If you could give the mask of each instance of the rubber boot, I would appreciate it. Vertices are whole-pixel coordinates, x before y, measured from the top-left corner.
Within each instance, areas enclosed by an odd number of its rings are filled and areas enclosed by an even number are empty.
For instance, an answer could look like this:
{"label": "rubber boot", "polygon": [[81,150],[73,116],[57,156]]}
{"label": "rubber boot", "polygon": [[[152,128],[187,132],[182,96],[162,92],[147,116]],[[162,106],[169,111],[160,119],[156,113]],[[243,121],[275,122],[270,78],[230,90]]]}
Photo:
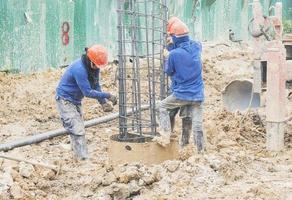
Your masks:
{"label": "rubber boot", "polygon": [[165,109],[160,109],[159,116],[159,132],[160,136],[158,136],[154,137],[152,141],[157,143],[162,146],[165,147],[170,143],[171,128],[169,112]]}
{"label": "rubber boot", "polygon": [[197,151],[200,153],[204,151],[205,149],[204,138],[203,131],[196,131],[195,135],[194,136],[194,141],[196,148],[197,146]]}
{"label": "rubber boot", "polygon": [[189,144],[189,140],[192,128],[192,118],[190,117],[185,117],[183,118],[182,119],[182,132],[180,146],[183,147],[184,147]]}
{"label": "rubber boot", "polygon": [[170,119],[171,129],[171,133],[175,132],[174,131],[175,123],[175,117],[178,112],[180,108],[175,108],[177,109],[170,110],[169,113]]}
{"label": "rubber boot", "polygon": [[83,135],[76,135],[70,134],[72,149],[75,155],[78,159],[84,160],[88,158],[88,151],[85,136]]}

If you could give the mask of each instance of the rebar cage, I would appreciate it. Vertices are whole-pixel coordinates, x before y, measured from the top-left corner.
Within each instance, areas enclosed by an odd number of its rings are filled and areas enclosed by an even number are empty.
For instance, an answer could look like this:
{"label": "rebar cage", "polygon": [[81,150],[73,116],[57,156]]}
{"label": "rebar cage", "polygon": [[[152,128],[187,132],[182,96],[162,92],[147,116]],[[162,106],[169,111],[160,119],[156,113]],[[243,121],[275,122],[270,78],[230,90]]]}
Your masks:
{"label": "rebar cage", "polygon": [[[117,0],[118,6],[117,12],[118,14],[118,36],[119,80],[119,140],[127,141],[145,138],[145,136],[152,136],[157,133],[156,112],[157,102],[166,97],[168,81],[163,71],[164,60],[163,57],[163,50],[165,46],[167,15],[168,12],[166,4],[166,0]],[[142,107],[148,109],[142,113]],[[127,115],[127,111],[131,111],[132,115]]]}

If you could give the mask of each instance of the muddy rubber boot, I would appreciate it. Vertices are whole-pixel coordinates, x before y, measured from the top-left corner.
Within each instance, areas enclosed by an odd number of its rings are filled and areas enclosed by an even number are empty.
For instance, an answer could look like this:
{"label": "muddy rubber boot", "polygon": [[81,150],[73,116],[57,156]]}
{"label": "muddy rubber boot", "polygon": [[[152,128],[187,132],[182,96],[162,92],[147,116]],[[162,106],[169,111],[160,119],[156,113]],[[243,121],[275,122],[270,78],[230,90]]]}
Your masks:
{"label": "muddy rubber boot", "polygon": [[170,110],[169,113],[171,128],[171,133],[175,132],[174,131],[175,123],[175,117],[178,112],[180,108],[175,108],[177,109]]}
{"label": "muddy rubber boot", "polygon": [[76,135],[70,134],[71,141],[72,147],[72,149],[74,153],[77,158],[83,160],[88,159],[88,152],[87,147],[86,140],[84,135]]}
{"label": "muddy rubber boot", "polygon": [[159,132],[160,136],[158,136],[154,137],[152,141],[155,142],[163,147],[166,147],[170,142],[171,128],[169,112],[165,109],[160,109],[159,116]]}
{"label": "muddy rubber boot", "polygon": [[197,150],[200,154],[201,153],[205,150],[204,139],[203,131],[196,131],[196,134],[194,136],[194,142],[197,148]]}
{"label": "muddy rubber boot", "polygon": [[165,134],[161,133],[163,134],[160,134],[160,136],[157,136],[152,139],[152,141],[157,143],[158,144],[163,147],[167,147],[170,143],[170,133],[169,135]]}
{"label": "muddy rubber boot", "polygon": [[175,116],[170,115],[170,119],[171,129],[171,133],[175,132],[174,131],[175,123]]}
{"label": "muddy rubber boot", "polygon": [[186,118],[182,118],[182,134],[181,136],[180,147],[184,147],[189,144],[189,140],[192,129],[192,118],[190,117],[184,117]]}

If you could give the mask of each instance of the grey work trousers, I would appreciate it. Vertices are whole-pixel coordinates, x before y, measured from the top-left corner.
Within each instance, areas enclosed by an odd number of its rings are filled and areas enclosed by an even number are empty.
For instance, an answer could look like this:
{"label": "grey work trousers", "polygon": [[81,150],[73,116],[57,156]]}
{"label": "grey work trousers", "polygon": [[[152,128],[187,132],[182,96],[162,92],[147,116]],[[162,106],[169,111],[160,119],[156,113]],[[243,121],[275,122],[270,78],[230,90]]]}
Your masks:
{"label": "grey work trousers", "polygon": [[203,150],[204,148],[204,140],[202,123],[203,119],[203,104],[202,102],[192,101],[188,101],[177,99],[174,95],[170,95],[162,101],[160,102],[159,107],[159,123],[162,134],[163,135],[171,135],[171,131],[170,112],[178,108],[181,108],[180,115],[181,118],[188,117],[192,118],[191,119],[192,125],[192,130],[194,141],[194,143],[197,147],[199,151]]}
{"label": "grey work trousers", "polygon": [[59,111],[63,125],[64,128],[69,132],[70,136],[71,146],[73,151],[78,158],[83,159],[89,158],[88,157],[88,153],[85,135],[85,130],[83,117],[82,116],[81,105],[76,105],[70,102],[59,97],[56,98],[56,99],[58,111]]}

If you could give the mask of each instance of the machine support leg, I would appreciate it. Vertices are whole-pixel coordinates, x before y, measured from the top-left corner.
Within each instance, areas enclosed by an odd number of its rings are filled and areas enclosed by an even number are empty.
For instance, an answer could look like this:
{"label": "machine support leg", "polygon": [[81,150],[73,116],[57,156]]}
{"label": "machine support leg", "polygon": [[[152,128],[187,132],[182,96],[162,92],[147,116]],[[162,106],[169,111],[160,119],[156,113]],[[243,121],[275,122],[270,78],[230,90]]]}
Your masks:
{"label": "machine support leg", "polygon": [[286,97],[286,78],[287,74],[286,57],[286,53],[284,47],[280,41],[271,41],[266,43],[266,48],[263,55],[263,59],[267,61],[267,83],[266,106],[266,116],[267,124],[266,128],[267,136],[267,149],[273,151],[278,151],[284,148],[284,138],[285,120],[287,112],[286,105],[287,98]]}
{"label": "machine support leg", "polygon": [[285,123],[283,122],[267,122],[267,137],[266,146],[268,150],[275,151],[279,151],[283,149],[284,147],[284,135]]}

